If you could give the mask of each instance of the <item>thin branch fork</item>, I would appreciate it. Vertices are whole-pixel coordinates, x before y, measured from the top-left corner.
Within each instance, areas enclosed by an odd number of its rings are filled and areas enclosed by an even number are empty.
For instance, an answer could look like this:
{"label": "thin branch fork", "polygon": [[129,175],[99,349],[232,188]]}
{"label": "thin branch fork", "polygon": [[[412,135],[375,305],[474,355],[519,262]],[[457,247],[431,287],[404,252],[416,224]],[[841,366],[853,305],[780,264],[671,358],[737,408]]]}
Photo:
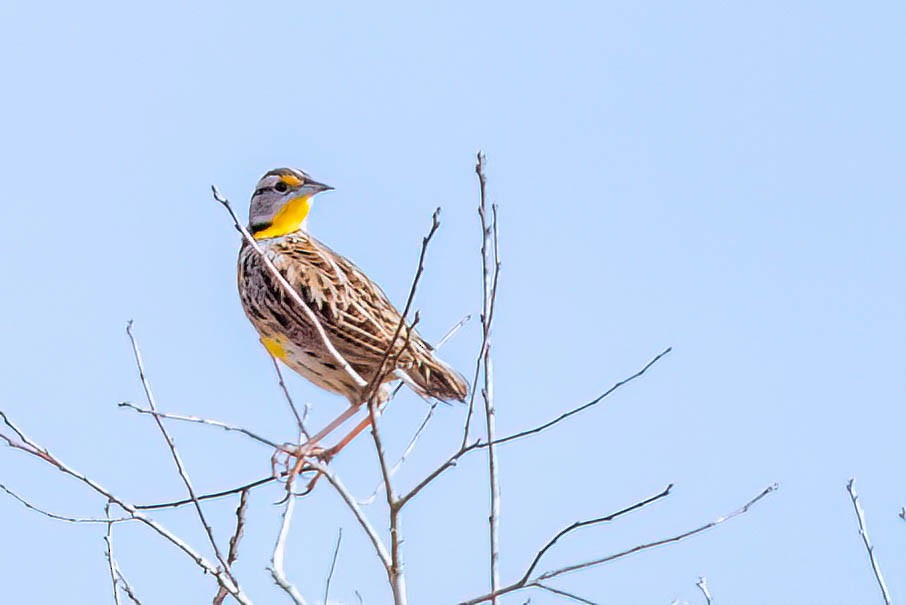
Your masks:
{"label": "thin branch fork", "polygon": [[313,469],[317,471],[328,480],[364,531],[371,542],[375,552],[385,569],[389,569],[392,565],[391,556],[376,530],[358,504],[355,498],[336,474],[325,464],[317,460],[313,460],[309,462]]}
{"label": "thin branch fork", "polygon": [[405,577],[403,570],[401,554],[401,545],[402,539],[400,525],[400,508],[392,484],[391,475],[380,434],[378,419],[378,402],[373,398],[368,404],[372,430],[371,431],[380,468],[389,511],[390,549],[390,564],[386,568],[394,599],[394,605],[407,605],[407,595]]}
{"label": "thin branch fork", "polygon": [[[199,495],[197,499],[201,501],[220,498],[241,493],[247,489],[251,490],[277,481],[279,477],[270,476],[233,488],[209,494]],[[435,401],[429,409],[428,413],[409,443],[401,458],[397,461],[391,469],[391,476],[395,474],[401,465],[411,453],[419,437],[426,427],[437,405]],[[151,510],[167,508],[175,508],[193,503],[192,499],[188,498],[169,502],[141,505],[135,507],[141,510]],[[450,328],[433,348],[438,350],[455,335],[472,316],[466,315]],[[157,413],[163,417],[175,420],[181,420],[183,415]],[[214,426],[225,424],[215,420],[205,419],[207,424]],[[399,391],[403,385],[402,382],[392,391],[390,401]],[[367,500],[373,498],[383,484],[382,482],[373,490],[373,494]],[[122,406],[129,407],[133,405],[123,402]],[[239,427],[234,427],[241,432],[245,432]],[[144,413],[154,413],[148,410]],[[184,418],[194,418],[189,415]]]}
{"label": "thin branch fork", "polygon": [[[174,441],[167,430],[161,418],[157,414],[152,414],[154,419],[166,442],[179,474],[193,502],[199,520],[208,538],[215,555],[222,566],[224,572],[230,579],[232,584],[238,587],[238,583],[232,573],[230,564],[223,555],[214,536],[213,531],[198,500],[190,478]],[[131,319],[127,324],[126,332],[130,340],[140,380],[144,390],[149,407],[154,413],[158,411],[154,396],[147,378],[140,349],[133,331],[133,323]],[[228,585],[222,584],[222,588],[229,590]]]}
{"label": "thin branch fork", "polygon": [[[553,419],[535,427],[518,432],[495,440],[494,444],[499,445],[508,443],[538,434],[558,424],[575,415],[599,404],[605,399],[621,388],[642,376],[664,357],[671,352],[672,348],[667,348],[645,364],[640,370],[616,383],[600,395],[589,401],[558,416]],[[400,497],[401,505],[405,504],[446,471],[456,466],[460,458],[474,451],[488,447],[488,443],[477,439],[469,443],[465,443],[442,463],[429,473],[408,492]]]}
{"label": "thin branch fork", "polygon": [[212,419],[204,418],[192,415],[188,415],[162,412],[151,409],[143,408],[133,403],[126,401],[118,403],[119,407],[131,409],[140,414],[145,414],[165,419],[186,422],[202,424],[223,429],[228,432],[232,431],[241,433],[254,440],[269,447],[289,453],[292,453],[285,445],[279,444],[265,437],[259,435],[249,430],[239,426]]}
{"label": "thin branch fork", "polygon": [[306,601],[294,584],[287,579],[284,562],[285,562],[286,542],[295,508],[296,500],[292,492],[294,482],[297,477],[296,473],[292,473],[287,479],[286,487],[287,493],[280,527],[275,545],[269,570],[275,583],[289,596],[295,605],[307,605]]}
{"label": "thin branch fork", "polygon": [[536,554],[520,581],[523,583],[528,583],[536,568],[547,551],[566,535],[579,529],[612,521],[617,518],[645,507],[668,496],[673,488],[673,484],[670,484],[661,492],[646,499],[631,505],[616,512],[603,516],[587,520],[575,522],[561,530],[550,539]]}
{"label": "thin branch fork", "polygon": [[703,576],[701,576],[696,583],[696,585],[700,590],[706,600],[706,605],[712,605],[712,597],[707,583],[707,579]]}
{"label": "thin branch fork", "polygon": [[604,557],[566,566],[539,574],[526,580],[525,576],[516,582],[500,589],[494,594],[490,593],[467,601],[463,601],[460,605],[476,605],[510,593],[529,588],[533,588],[553,578],[577,571],[586,569],[619,559],[642,551],[649,550],[664,545],[680,541],[708,530],[729,520],[744,514],[759,501],[778,489],[778,485],[774,484],[767,487],[741,507],[726,515],[719,517],[713,521],[703,525],[674,536],[647,543]]}
{"label": "thin branch fork", "polygon": [[370,402],[380,386],[385,374],[385,368],[390,360],[390,367],[394,366],[396,360],[402,353],[408,345],[408,341],[417,319],[407,332],[404,344],[393,356],[394,350],[406,323],[406,319],[412,307],[419,282],[424,271],[424,267],[428,246],[439,227],[439,219],[441,208],[437,207],[432,215],[432,223],[428,232],[422,241],[416,272],[413,278],[404,308],[400,314],[400,319],[389,345],[385,351],[378,368],[365,391],[364,401]]}
{"label": "thin branch fork", "polygon": [[108,520],[106,533],[104,538],[105,544],[105,557],[108,563],[114,600],[115,605],[120,605],[119,590],[118,588],[119,582],[117,575],[117,564],[114,555],[112,533],[113,523],[110,519],[110,504],[109,500],[105,506],[105,515]]}
{"label": "thin branch fork", "polygon": [[[240,492],[240,501],[236,510],[236,527],[234,532],[229,541],[229,548],[227,558],[227,562],[231,565],[235,563],[238,558],[238,549],[239,543],[244,533],[248,503],[249,489],[245,489]],[[229,593],[221,586],[213,601],[213,605],[221,605],[228,594]]]}
{"label": "thin branch fork", "polygon": [[857,519],[859,528],[859,532],[868,555],[873,572],[877,583],[881,591],[884,602],[888,605],[892,604],[889,592],[871,543],[865,523],[864,512],[854,486],[854,478],[851,478],[847,484],[847,490],[850,496]]}
{"label": "thin branch fork", "polygon": [[216,578],[241,605],[251,605],[251,600],[232,580],[223,570],[217,568],[181,538],[158,522],[144,514],[141,510],[124,499],[116,495],[97,481],[74,469],[52,454],[29,437],[11,421],[5,413],[0,410],[0,419],[19,439],[14,439],[0,432],[0,439],[13,448],[43,460],[63,473],[78,480],[106,499],[118,505],[134,519],[143,523],[175,546],[190,558],[207,573]]}
{"label": "thin branch fork", "polygon": [[[113,526],[116,522],[116,519],[111,519],[110,514],[111,503],[109,500],[105,505],[104,509],[107,520],[107,529],[104,537],[105,547],[105,553],[111,578],[111,584],[115,605],[120,605],[120,589],[134,605],[141,605],[132,587],[123,574],[114,555],[113,538]],[[221,588],[220,589],[226,593],[225,589]]]}
{"label": "thin branch fork", "polygon": [[[491,356],[491,333],[500,269],[497,218],[497,205],[492,206],[492,219],[489,224],[487,212],[486,176],[484,170],[485,155],[479,151],[475,169],[479,182],[479,204],[478,211],[481,223],[482,237],[481,253],[483,282],[482,321],[483,331],[482,346],[476,366],[476,372],[482,371],[483,377],[482,399],[484,403],[486,435],[488,446],[487,453],[490,502],[489,520],[490,572],[491,594],[496,593],[500,585],[499,570],[499,557],[500,487],[496,456],[494,391],[493,386],[493,368]],[[468,418],[464,434],[464,443],[468,441]],[[472,407],[476,385],[473,389],[470,411]],[[492,599],[493,605],[498,603],[495,595]]]}
{"label": "thin branch fork", "polygon": [[41,508],[33,504],[4,485],[0,483],[0,490],[6,493],[25,507],[42,515],[48,518],[74,524],[101,524],[108,525],[129,521],[134,521],[133,517],[107,518],[79,517],[73,517],[56,514]]}

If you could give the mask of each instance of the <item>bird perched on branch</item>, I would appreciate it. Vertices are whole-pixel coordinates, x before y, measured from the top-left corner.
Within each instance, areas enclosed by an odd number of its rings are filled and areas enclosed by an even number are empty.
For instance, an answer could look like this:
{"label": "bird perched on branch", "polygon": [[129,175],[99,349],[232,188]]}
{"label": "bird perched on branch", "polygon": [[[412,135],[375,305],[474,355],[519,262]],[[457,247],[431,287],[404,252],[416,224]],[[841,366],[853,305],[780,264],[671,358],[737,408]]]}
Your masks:
{"label": "bird perched on branch", "polygon": [[[258,253],[247,241],[243,241],[238,260],[238,284],[241,301],[246,314],[259,333],[262,343],[273,356],[319,387],[346,397],[354,408],[361,405],[370,394],[365,391],[400,378],[421,395],[442,400],[464,400],[468,387],[462,376],[434,355],[432,348],[415,330],[401,323],[401,316],[380,288],[350,261],[309,235],[306,224],[315,195],[333,188],[316,181],[303,171],[289,168],[278,168],[265,174],[257,184],[250,203],[249,231],[261,249],[312,313],[307,313],[277,279]],[[365,387],[343,365],[344,360],[369,387]],[[319,330],[312,320],[318,322],[323,330]]]}

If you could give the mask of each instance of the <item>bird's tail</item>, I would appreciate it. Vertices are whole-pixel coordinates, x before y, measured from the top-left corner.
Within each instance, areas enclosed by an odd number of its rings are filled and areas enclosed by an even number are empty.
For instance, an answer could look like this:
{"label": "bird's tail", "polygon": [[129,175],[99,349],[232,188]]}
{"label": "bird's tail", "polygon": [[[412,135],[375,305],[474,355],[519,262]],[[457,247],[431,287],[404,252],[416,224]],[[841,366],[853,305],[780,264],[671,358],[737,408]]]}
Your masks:
{"label": "bird's tail", "polygon": [[423,360],[417,371],[407,372],[416,387],[424,395],[444,401],[465,401],[469,391],[469,386],[464,377],[451,367],[442,361],[433,356],[429,359]]}

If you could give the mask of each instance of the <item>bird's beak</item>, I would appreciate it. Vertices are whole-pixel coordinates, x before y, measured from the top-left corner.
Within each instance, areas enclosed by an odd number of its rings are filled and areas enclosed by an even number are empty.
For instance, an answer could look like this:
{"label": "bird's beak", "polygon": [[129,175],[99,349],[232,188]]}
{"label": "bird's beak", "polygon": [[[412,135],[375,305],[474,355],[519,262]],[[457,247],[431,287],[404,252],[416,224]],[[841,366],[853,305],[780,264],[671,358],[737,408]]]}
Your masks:
{"label": "bird's beak", "polygon": [[312,196],[318,193],[325,191],[333,190],[334,188],[328,185],[310,180],[306,180],[305,184],[300,188],[299,193],[303,196]]}

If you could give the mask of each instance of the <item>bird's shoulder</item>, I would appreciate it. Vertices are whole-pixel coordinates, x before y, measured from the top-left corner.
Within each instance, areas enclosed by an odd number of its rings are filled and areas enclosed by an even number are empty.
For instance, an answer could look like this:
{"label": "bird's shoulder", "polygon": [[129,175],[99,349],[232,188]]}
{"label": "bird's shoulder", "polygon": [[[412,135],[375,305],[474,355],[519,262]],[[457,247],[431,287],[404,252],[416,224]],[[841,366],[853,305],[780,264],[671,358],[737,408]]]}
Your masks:
{"label": "bird's shoulder", "polygon": [[383,290],[353,262],[310,235],[299,233],[270,242],[269,252],[276,266],[291,284],[323,311],[326,305],[336,323],[352,325],[368,333],[370,337],[380,342],[389,341],[395,331],[400,320],[400,315]]}

